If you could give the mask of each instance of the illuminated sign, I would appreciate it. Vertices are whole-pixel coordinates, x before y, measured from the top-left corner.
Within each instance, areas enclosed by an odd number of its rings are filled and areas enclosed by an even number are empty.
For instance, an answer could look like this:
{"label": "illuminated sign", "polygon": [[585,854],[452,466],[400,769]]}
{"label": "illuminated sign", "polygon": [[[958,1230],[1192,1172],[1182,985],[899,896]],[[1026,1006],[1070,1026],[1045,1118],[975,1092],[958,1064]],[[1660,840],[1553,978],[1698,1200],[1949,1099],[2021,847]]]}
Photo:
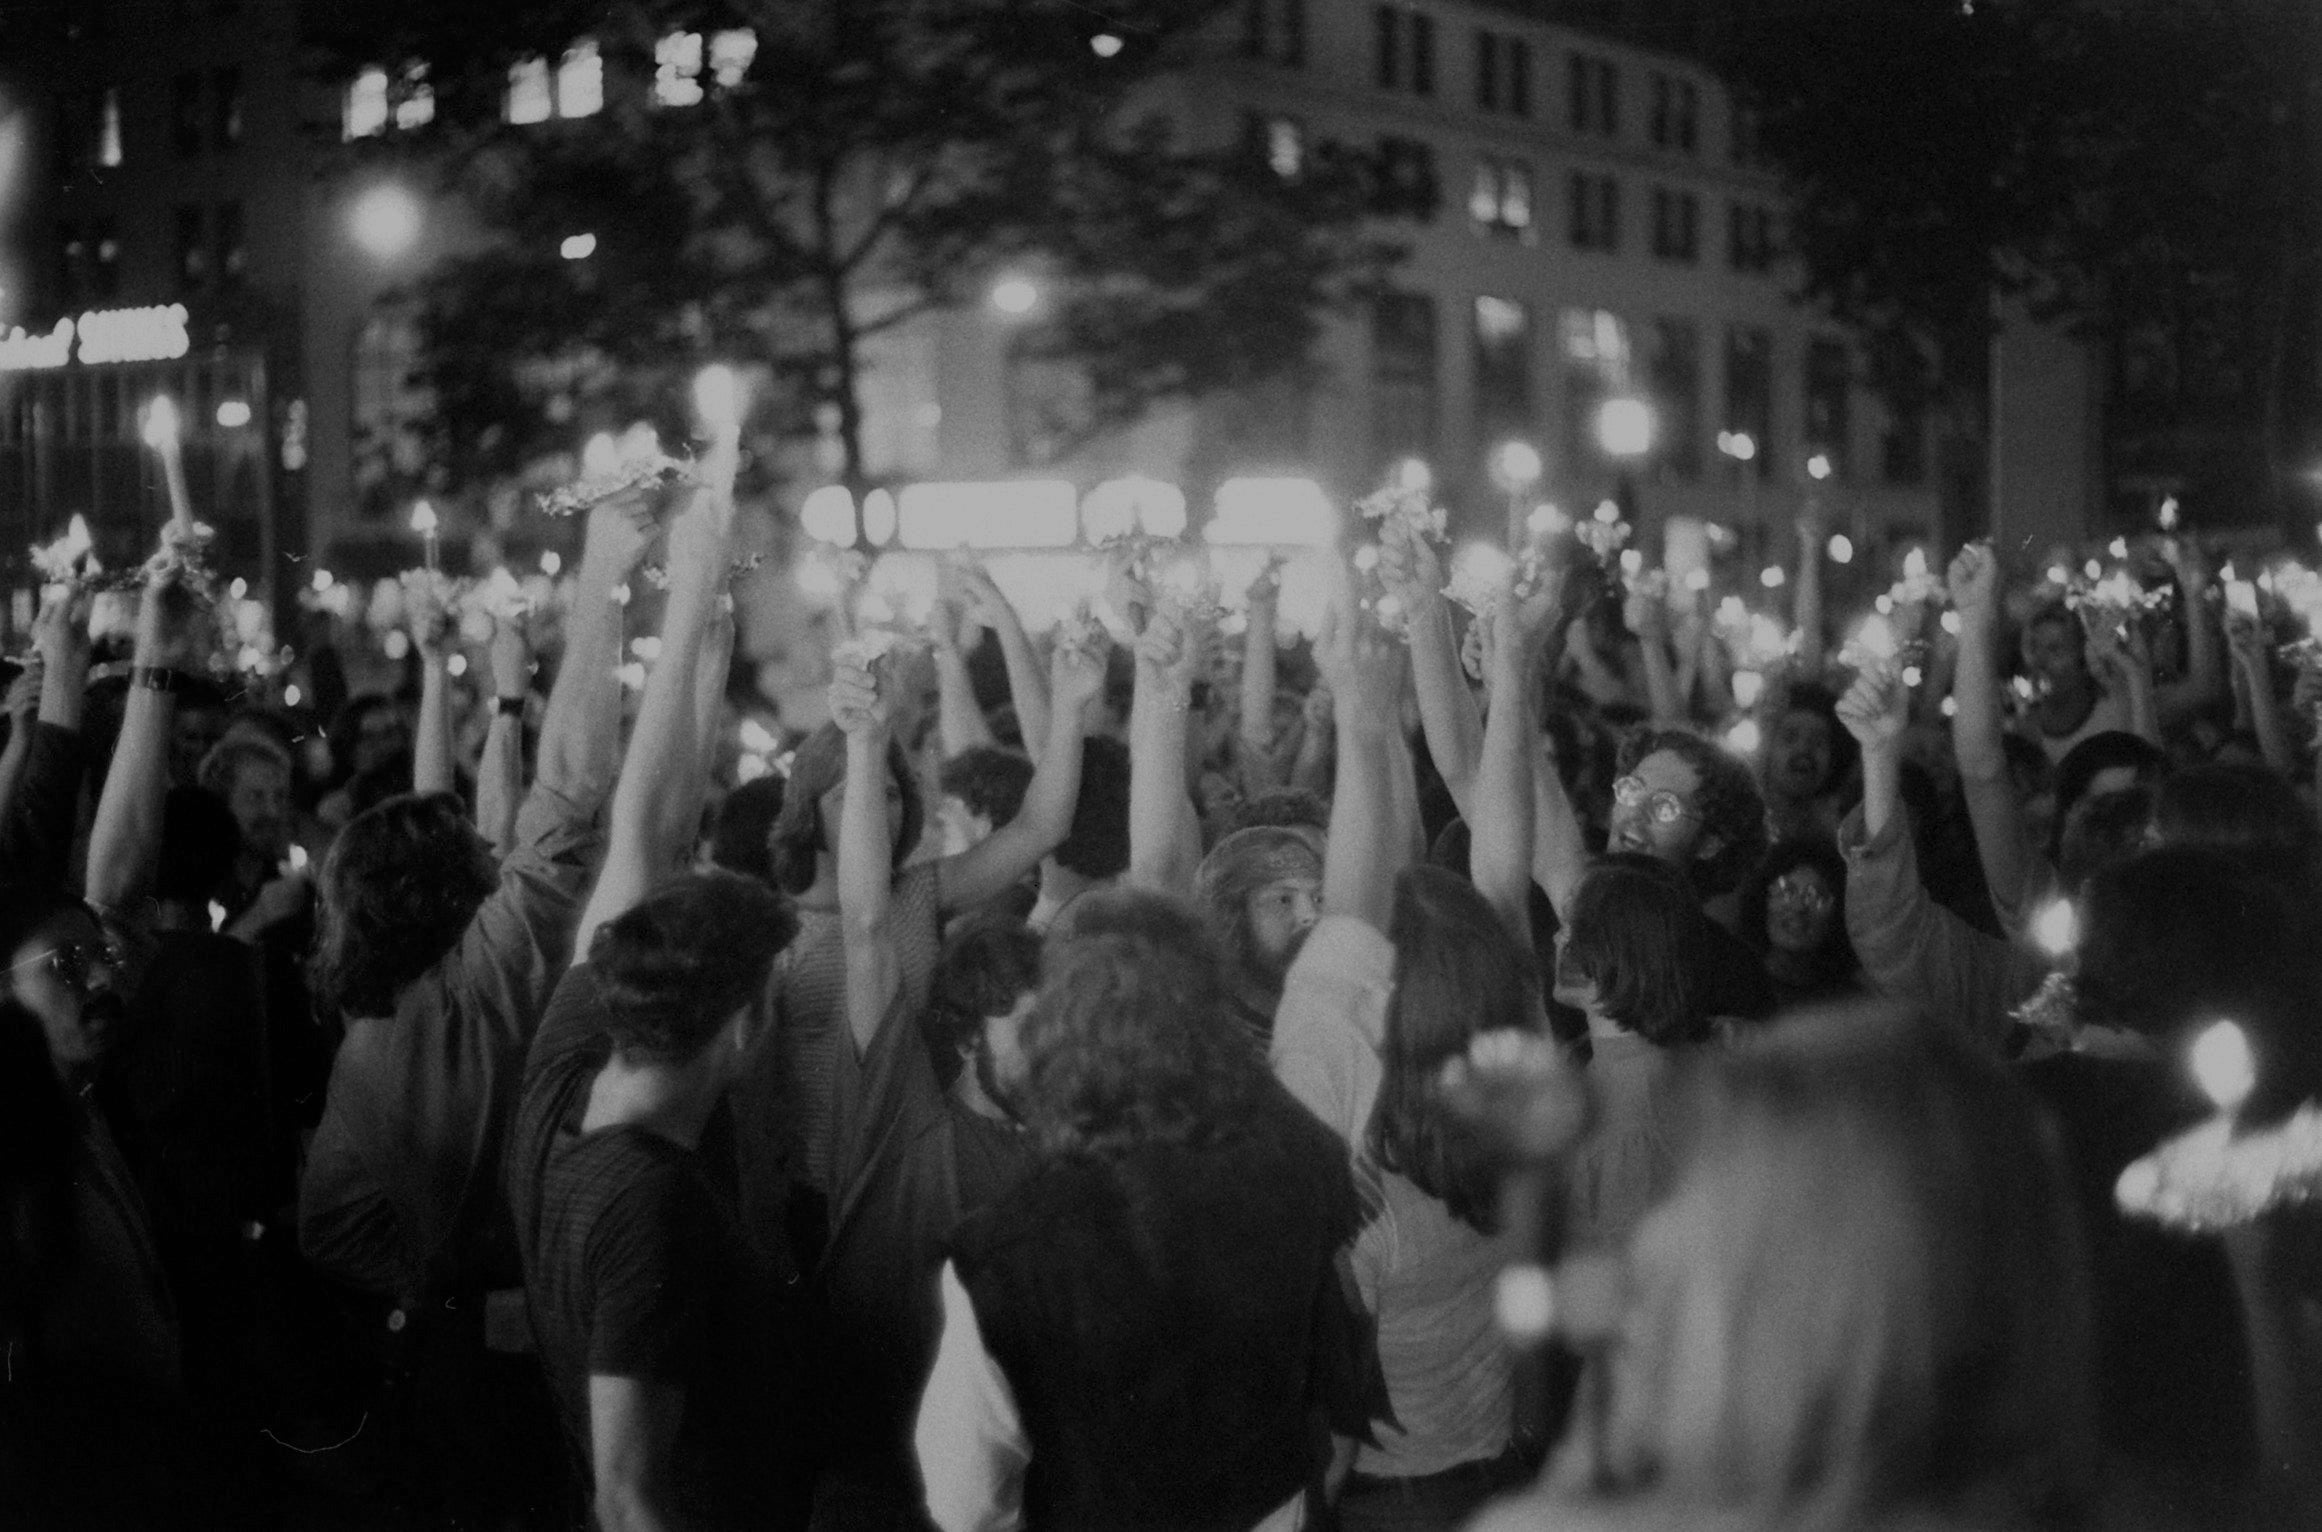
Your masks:
{"label": "illuminated sign", "polygon": [[1315,481],[1302,478],[1232,478],[1219,485],[1216,494],[1216,516],[1204,529],[1207,540],[1213,544],[1329,546],[1337,537],[1339,517]]}
{"label": "illuminated sign", "polygon": [[73,356],[86,365],[175,360],[189,351],[188,314],[183,305],[85,312],[77,319],[60,319],[46,335],[30,334],[18,326],[0,336],[0,372],[62,368]]}
{"label": "illuminated sign", "polygon": [[922,483],[905,486],[898,497],[898,538],[903,548],[939,550],[960,546],[1003,548],[1061,547],[1074,543],[1078,529],[1078,496],[1070,482],[1050,480],[965,483]]}

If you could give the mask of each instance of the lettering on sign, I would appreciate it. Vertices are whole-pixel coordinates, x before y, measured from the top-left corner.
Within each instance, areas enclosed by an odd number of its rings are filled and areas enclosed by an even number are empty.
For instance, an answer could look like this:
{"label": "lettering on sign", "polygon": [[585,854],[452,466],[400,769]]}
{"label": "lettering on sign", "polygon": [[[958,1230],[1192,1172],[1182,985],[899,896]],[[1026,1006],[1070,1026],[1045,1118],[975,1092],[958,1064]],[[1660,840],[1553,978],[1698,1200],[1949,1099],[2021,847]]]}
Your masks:
{"label": "lettering on sign", "polygon": [[62,368],[73,356],[86,365],[175,360],[189,351],[188,312],[182,304],[164,306],[87,312],[76,320],[60,319],[48,334],[31,334],[18,326],[0,335],[0,372]]}

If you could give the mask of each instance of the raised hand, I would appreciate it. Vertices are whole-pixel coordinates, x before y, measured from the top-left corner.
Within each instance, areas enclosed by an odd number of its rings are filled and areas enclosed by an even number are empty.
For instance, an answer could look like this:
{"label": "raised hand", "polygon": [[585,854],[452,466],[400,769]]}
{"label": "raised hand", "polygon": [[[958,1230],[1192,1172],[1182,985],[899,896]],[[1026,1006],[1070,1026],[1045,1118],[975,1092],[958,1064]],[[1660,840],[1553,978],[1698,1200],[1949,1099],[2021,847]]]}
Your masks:
{"label": "raised hand", "polygon": [[35,621],[32,636],[35,650],[51,667],[85,658],[90,647],[88,628],[94,597],[92,592],[74,585],[47,597]]}
{"label": "raised hand", "polygon": [[850,737],[884,732],[889,727],[891,704],[878,674],[880,661],[867,662],[842,652],[833,656],[833,678],[828,691],[830,714],[842,732]]}
{"label": "raised hand", "polygon": [[455,636],[456,622],[445,596],[445,589],[430,572],[420,572],[417,578],[406,578],[404,592],[407,626],[411,637],[423,657],[432,663],[443,659]]}
{"label": "raised hand", "polygon": [[1367,736],[1398,731],[1401,724],[1401,697],[1409,671],[1408,649],[1401,641],[1364,616],[1354,597],[1352,582],[1342,566],[1339,585],[1314,648],[1317,668],[1333,696],[1338,722],[1343,728]]}
{"label": "raised hand", "polygon": [[1440,558],[1432,542],[1407,524],[1391,516],[1382,524],[1378,573],[1382,585],[1403,604],[1405,611],[1417,611],[1422,604],[1439,597],[1446,581]]}
{"label": "raised hand", "polygon": [[634,569],[657,529],[649,496],[639,494],[617,496],[592,508],[588,516],[583,560],[617,579],[624,578]]}
{"label": "raised hand", "polygon": [[1091,647],[1059,643],[1050,657],[1050,706],[1056,713],[1075,715],[1103,690],[1110,646],[1100,641]]}
{"label": "raised hand", "polygon": [[37,711],[47,662],[43,654],[36,650],[28,656],[20,673],[10,684],[4,709],[18,731],[28,727],[30,716]]}
{"label": "raised hand", "polygon": [[149,577],[141,593],[135,653],[140,664],[194,672],[203,668],[212,633],[211,609],[186,582],[181,566],[164,566]]}
{"label": "raised hand", "polygon": [[1999,561],[1988,542],[1975,542],[1964,546],[1951,562],[1947,570],[1946,581],[1954,607],[1959,611],[1963,625],[1972,623],[1986,630],[1996,622],[1999,609]]}
{"label": "raised hand", "polygon": [[1899,676],[1890,667],[1874,666],[1860,673],[1836,706],[1839,719],[1867,755],[1898,753],[1909,721],[1909,693]]}

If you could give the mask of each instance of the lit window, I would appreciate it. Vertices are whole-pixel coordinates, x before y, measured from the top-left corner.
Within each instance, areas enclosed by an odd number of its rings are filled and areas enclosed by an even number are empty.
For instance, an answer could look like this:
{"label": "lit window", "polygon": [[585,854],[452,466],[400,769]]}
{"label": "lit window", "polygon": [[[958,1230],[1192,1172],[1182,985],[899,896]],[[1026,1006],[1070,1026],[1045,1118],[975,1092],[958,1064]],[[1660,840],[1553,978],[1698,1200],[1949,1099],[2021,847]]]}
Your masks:
{"label": "lit window", "polygon": [[685,107],[700,103],[704,95],[700,80],[703,64],[703,37],[698,32],[679,32],[660,38],[655,47],[656,70],[653,98],[657,104],[670,107]]}
{"label": "lit window", "polygon": [[756,34],[748,29],[735,29],[717,32],[710,40],[709,63],[717,84],[722,88],[730,89],[739,86],[754,59],[757,46]]}
{"label": "lit window", "polygon": [[554,100],[546,60],[536,57],[518,61],[510,67],[505,119],[511,124],[522,125],[542,122],[554,115]]}
{"label": "lit window", "polygon": [[372,65],[361,71],[347,88],[343,119],[343,135],[348,141],[384,132],[389,119],[388,77],[384,69]]}
{"label": "lit window", "polygon": [[1524,335],[1528,324],[1528,313],[1523,303],[1484,294],[1475,300],[1475,326],[1477,336],[1484,341],[1500,342]]}
{"label": "lit window", "polygon": [[394,121],[397,128],[405,131],[416,129],[432,121],[435,113],[435,104],[429,77],[429,65],[423,61],[414,61],[405,66],[400,95],[394,106]]}
{"label": "lit window", "polygon": [[1523,162],[1485,158],[1478,161],[1471,194],[1470,215],[1479,229],[1531,239],[1533,202],[1531,168]]}
{"label": "lit window", "polygon": [[1270,168],[1280,177],[1291,180],[1300,174],[1303,162],[1303,131],[1300,122],[1287,118],[1275,118],[1268,122],[1266,128],[1267,160]]}
{"label": "lit window", "polygon": [[103,92],[100,108],[100,117],[96,147],[96,163],[103,168],[119,167],[123,160],[120,97],[117,89],[109,88]]}
{"label": "lit window", "polygon": [[568,118],[580,118],[594,115],[602,109],[604,97],[603,64],[596,40],[584,38],[568,49],[557,72],[556,103],[558,115]]}

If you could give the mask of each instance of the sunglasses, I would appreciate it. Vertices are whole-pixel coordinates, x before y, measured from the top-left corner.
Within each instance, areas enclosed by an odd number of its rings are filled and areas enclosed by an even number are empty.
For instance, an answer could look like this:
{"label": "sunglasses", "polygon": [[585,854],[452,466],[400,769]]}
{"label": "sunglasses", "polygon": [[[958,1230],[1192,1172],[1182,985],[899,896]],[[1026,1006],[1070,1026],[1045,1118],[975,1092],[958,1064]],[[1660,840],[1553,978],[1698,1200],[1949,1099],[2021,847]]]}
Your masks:
{"label": "sunglasses", "polygon": [[46,952],[12,965],[11,972],[45,962],[61,984],[84,996],[89,993],[94,972],[100,967],[115,974],[123,967],[125,959],[119,948],[108,942],[64,942]]}
{"label": "sunglasses", "polygon": [[1696,815],[1678,795],[1668,790],[1655,790],[1639,776],[1629,775],[1617,779],[1613,785],[1614,798],[1622,808],[1643,807],[1649,821],[1657,826],[1669,827]]}

